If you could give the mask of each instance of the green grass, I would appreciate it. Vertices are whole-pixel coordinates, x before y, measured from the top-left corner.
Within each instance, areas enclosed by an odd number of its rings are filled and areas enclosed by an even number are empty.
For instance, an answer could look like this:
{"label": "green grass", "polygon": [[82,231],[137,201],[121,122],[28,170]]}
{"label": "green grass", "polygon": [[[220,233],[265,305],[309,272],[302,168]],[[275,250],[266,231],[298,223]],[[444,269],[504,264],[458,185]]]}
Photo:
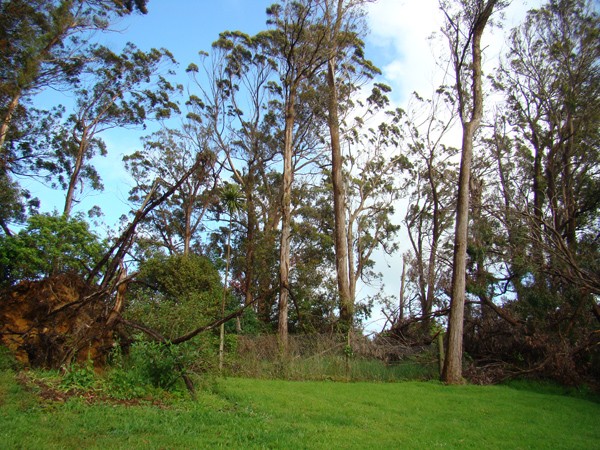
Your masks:
{"label": "green grass", "polygon": [[591,449],[600,447],[600,404],[582,399],[502,386],[489,387],[473,386],[448,387],[435,382],[375,383],[296,382],[231,378],[217,381],[209,392],[201,392],[197,401],[185,400],[174,401],[167,407],[102,404],[86,405],[82,400],[73,399],[63,403],[40,403],[35,396],[18,385],[11,372],[0,372],[0,447],[10,449],[125,448],[129,449],[246,448],[433,448],[514,449],[518,448]]}

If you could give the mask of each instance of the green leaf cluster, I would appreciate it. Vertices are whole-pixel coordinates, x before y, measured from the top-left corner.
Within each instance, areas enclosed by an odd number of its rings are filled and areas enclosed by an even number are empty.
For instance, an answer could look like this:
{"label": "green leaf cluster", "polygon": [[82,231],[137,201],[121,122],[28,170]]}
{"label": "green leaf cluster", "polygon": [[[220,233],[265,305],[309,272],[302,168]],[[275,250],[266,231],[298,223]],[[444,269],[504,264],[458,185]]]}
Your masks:
{"label": "green leaf cluster", "polygon": [[32,215],[27,221],[26,227],[16,235],[0,237],[0,273],[2,286],[11,285],[23,280],[35,280],[63,273],[70,272],[86,275],[100,258],[104,251],[104,245],[81,216],[67,217],[55,213]]}
{"label": "green leaf cluster", "polygon": [[169,256],[162,254],[157,254],[140,265],[140,271],[135,283],[131,285],[128,295],[128,316],[158,331],[169,340],[193,329],[217,317],[222,293],[222,285],[218,271],[208,258],[194,254]]}

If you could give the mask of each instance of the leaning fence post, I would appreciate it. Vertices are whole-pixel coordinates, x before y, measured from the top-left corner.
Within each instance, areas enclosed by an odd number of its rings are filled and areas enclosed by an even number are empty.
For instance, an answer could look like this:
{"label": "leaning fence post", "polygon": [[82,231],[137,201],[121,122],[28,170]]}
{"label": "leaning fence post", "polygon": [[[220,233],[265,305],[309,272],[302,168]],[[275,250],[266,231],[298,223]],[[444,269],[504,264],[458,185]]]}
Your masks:
{"label": "leaning fence post", "polygon": [[439,331],[437,338],[438,342],[439,356],[439,373],[441,377],[441,375],[444,365],[445,356],[444,349],[444,344],[443,333]]}

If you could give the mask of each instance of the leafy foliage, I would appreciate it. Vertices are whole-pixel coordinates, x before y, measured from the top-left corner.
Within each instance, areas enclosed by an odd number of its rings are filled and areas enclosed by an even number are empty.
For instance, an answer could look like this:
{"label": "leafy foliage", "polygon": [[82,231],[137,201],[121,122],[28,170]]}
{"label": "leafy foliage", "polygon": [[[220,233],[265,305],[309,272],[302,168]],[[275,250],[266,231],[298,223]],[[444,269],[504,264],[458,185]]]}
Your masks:
{"label": "leafy foliage", "polygon": [[222,294],[222,285],[218,271],[208,258],[192,254],[167,256],[158,254],[142,263],[139,268],[140,272],[128,293],[129,306],[127,316],[161,332],[167,339],[174,338],[210,321],[217,316]]}
{"label": "leafy foliage", "polygon": [[26,227],[14,236],[0,236],[0,259],[2,270],[2,284],[10,285],[24,279],[33,280],[68,272],[75,272],[85,276],[103,254],[104,246],[81,216],[71,218],[56,214],[33,214],[27,221]]}
{"label": "leafy foliage", "polygon": [[64,376],[62,377],[60,386],[64,389],[80,389],[84,390],[92,388],[96,383],[97,381],[94,370],[93,362],[88,359],[84,364],[72,364],[70,368],[68,368]]}
{"label": "leafy foliage", "polygon": [[[51,0],[7,0],[0,5],[0,96],[0,167],[3,172],[13,170],[13,163],[20,161],[21,154],[12,152],[5,144],[27,130],[21,118],[28,115],[28,99],[46,87],[61,87],[78,82],[78,78],[87,60],[87,45],[95,30],[107,30],[112,20],[136,10],[145,13],[147,0],[139,0],[123,2],[119,0],[103,1],[82,0],[74,2],[58,2]],[[8,134],[11,128],[16,129],[11,138]]]}
{"label": "leafy foliage", "polygon": [[169,199],[153,211],[142,225],[145,231],[144,244],[161,247],[172,253],[189,253],[191,248],[198,250],[201,246],[201,237],[206,228],[205,224],[216,201],[216,186],[219,180],[221,170],[217,154],[210,142],[210,133],[206,128],[192,121],[187,121],[182,130],[163,129],[145,138],[143,149],[123,158],[126,168],[134,177],[136,185],[130,192],[130,200],[136,204],[141,204],[158,182],[169,184],[175,183],[181,175],[191,169],[194,164],[199,163],[198,167]]}

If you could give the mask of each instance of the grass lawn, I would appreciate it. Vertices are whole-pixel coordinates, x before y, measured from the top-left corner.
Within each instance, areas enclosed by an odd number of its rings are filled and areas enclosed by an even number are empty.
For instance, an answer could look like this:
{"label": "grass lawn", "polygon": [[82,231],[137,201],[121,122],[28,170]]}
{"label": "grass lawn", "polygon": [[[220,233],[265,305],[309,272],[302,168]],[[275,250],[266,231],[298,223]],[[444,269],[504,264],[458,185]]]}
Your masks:
{"label": "grass lawn", "polygon": [[72,399],[64,403],[41,402],[15,382],[13,373],[0,371],[0,449],[109,448],[145,449],[242,448],[369,448],[473,448],[480,449],[501,448],[600,449],[600,404],[577,398],[514,389],[503,386],[491,387],[469,386],[450,387],[431,382],[375,383],[293,382],[229,378],[217,381],[210,392],[201,392],[197,401],[179,400],[167,406],[126,406],[111,404],[88,405],[81,399]]}

